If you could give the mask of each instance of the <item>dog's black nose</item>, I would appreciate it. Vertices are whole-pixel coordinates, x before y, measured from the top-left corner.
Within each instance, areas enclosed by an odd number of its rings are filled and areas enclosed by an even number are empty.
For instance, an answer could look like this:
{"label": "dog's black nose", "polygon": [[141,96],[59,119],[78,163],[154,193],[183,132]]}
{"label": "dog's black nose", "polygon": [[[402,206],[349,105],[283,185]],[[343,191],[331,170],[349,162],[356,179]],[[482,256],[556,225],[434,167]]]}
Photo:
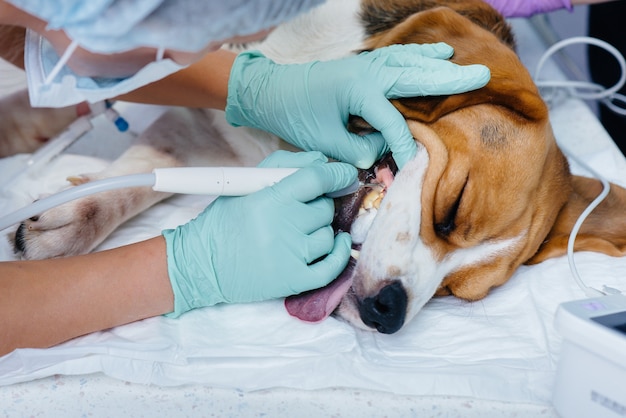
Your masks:
{"label": "dog's black nose", "polygon": [[403,286],[398,280],[381,289],[377,295],[366,298],[362,301],[359,307],[359,311],[361,319],[367,326],[377,329],[380,333],[391,334],[396,332],[401,328],[405,321],[408,298],[405,290]]}

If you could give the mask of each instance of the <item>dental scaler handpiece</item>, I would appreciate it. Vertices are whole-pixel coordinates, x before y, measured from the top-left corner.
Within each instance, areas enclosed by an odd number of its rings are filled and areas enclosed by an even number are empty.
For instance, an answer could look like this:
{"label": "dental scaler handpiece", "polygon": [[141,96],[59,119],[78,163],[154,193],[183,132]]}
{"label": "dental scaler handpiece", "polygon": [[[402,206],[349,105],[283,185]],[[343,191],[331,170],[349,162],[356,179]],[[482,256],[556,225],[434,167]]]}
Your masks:
{"label": "dental scaler handpiece", "polygon": [[[274,184],[298,170],[297,168],[270,168],[248,167],[185,167],[181,168],[168,168],[154,169],[155,181],[153,190],[157,191],[190,194],[197,194],[223,196],[240,196],[252,193]],[[360,184],[358,180],[346,188],[325,195],[329,197],[338,197],[353,193],[358,190]]]}
{"label": "dental scaler handpiece", "polygon": [[[276,183],[282,179],[298,170],[298,168],[223,167],[184,167],[155,169],[150,173],[134,174],[97,180],[75,186],[34,202],[30,205],[4,216],[0,217],[0,232],[10,226],[64,203],[99,192],[132,187],[151,187],[156,191],[163,192],[189,194],[199,194],[215,196],[241,196],[253,193]],[[354,183],[343,189],[325,194],[327,197],[336,198],[357,192],[362,184],[357,179]]]}

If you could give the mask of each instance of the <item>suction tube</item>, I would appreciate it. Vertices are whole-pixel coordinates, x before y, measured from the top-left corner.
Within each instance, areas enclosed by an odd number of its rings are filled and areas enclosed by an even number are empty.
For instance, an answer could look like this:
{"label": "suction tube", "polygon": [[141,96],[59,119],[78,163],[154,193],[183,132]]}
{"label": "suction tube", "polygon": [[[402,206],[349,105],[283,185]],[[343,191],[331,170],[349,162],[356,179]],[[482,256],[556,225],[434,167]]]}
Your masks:
{"label": "suction tube", "polygon": [[25,207],[0,218],[0,231],[24,220],[32,217],[52,208],[68,202],[74,200],[97,193],[112,190],[130,187],[152,186],[155,181],[155,177],[154,173],[147,173],[143,174],[139,174],[115,177],[85,183],[65,190],[45,198],[36,201]]}
{"label": "suction tube", "polygon": [[[59,205],[97,193],[131,187],[152,187],[153,190],[161,192],[222,196],[239,196],[252,193],[272,185],[298,170],[297,168],[224,167],[223,167],[185,167],[181,168],[170,168],[154,169],[152,173],[135,174],[108,178],[89,182],[75,186],[43,199],[36,201],[30,205],[0,218],[0,231]],[[361,185],[358,180],[346,188],[327,194],[328,197],[337,197],[356,192]]]}

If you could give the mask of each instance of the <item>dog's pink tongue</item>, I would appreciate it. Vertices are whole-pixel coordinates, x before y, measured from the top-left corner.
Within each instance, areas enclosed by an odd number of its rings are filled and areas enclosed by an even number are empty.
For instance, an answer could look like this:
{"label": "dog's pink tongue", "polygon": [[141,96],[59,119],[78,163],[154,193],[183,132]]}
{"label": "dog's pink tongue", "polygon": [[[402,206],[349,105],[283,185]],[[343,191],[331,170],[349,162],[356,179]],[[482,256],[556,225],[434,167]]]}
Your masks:
{"label": "dog's pink tongue", "polygon": [[303,321],[315,323],[320,322],[325,319],[336,309],[344,295],[345,295],[352,285],[352,269],[350,265],[341,275],[328,285],[323,288],[313,290],[289,297],[285,299],[285,306],[289,314]]}
{"label": "dog's pink tongue", "polygon": [[382,184],[386,188],[390,187],[395,177],[390,167],[388,166],[382,167],[382,166],[375,169],[376,175],[376,182]]}

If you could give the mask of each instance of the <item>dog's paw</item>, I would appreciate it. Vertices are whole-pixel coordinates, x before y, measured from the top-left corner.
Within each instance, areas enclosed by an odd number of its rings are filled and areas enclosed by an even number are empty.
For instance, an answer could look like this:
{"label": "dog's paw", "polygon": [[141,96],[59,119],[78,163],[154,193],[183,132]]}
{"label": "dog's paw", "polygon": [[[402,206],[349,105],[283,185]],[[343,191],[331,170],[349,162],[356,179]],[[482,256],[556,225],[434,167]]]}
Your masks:
{"label": "dog's paw", "polygon": [[113,221],[115,209],[106,205],[104,201],[97,196],[88,196],[53,208],[42,213],[21,223],[16,232],[14,242],[15,250],[25,259],[43,259],[85,254],[92,250],[109,235],[117,224]]}

